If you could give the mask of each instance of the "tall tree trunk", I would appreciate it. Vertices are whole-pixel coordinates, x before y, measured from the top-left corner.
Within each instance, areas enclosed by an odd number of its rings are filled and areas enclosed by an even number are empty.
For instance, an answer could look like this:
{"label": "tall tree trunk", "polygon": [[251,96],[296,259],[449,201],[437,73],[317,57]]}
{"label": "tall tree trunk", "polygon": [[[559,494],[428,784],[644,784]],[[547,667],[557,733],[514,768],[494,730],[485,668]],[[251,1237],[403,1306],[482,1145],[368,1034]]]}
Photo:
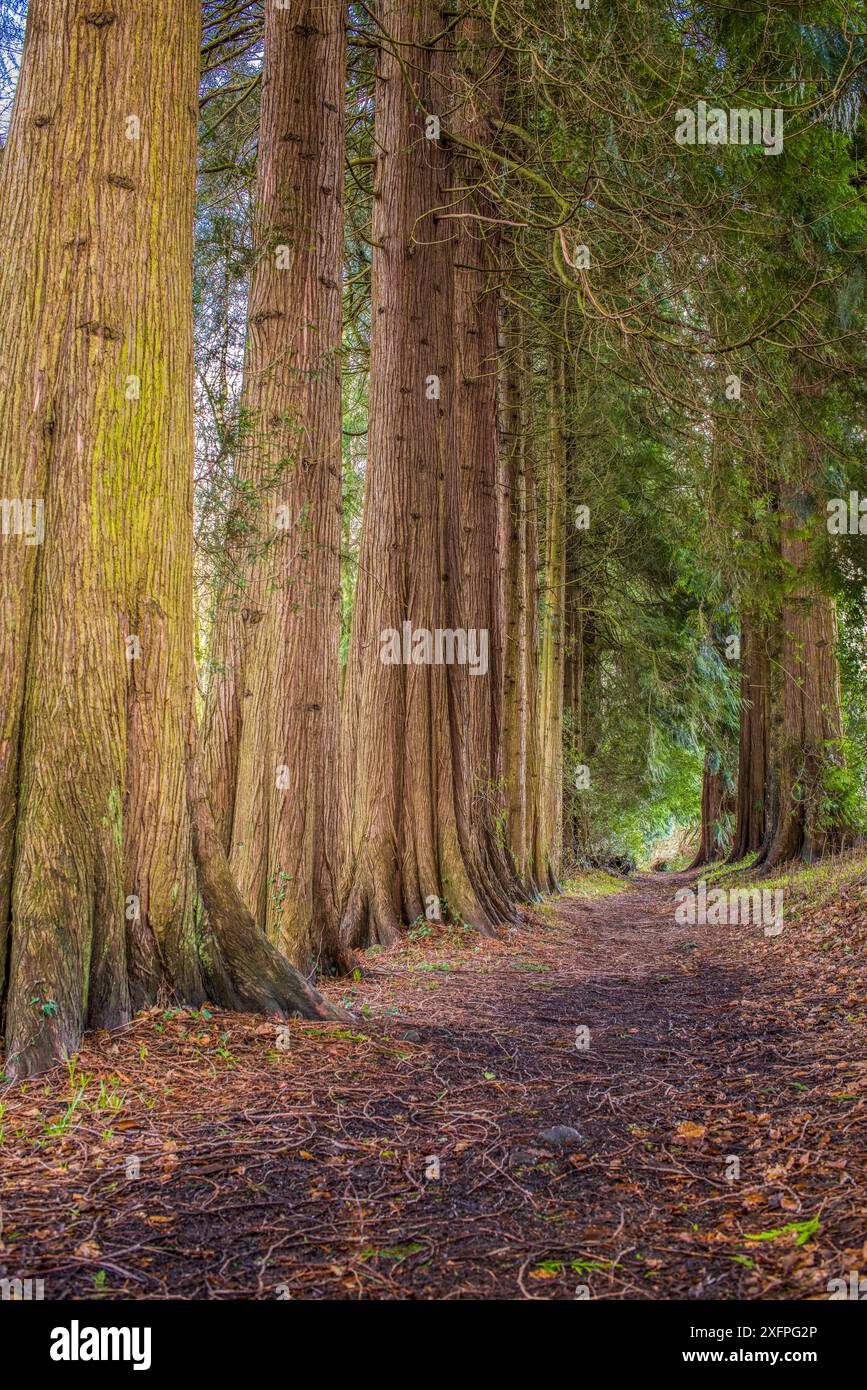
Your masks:
{"label": "tall tree trunk", "polygon": [[520,319],[514,309],[504,304],[501,313],[500,357],[501,367],[500,396],[500,443],[502,600],[504,618],[503,677],[503,758],[508,844],[519,873],[525,882],[531,877],[528,833],[527,780],[527,621],[525,599],[528,558],[525,519],[527,507],[526,470],[526,437],[524,411],[524,358]]}
{"label": "tall tree trunk", "polygon": [[837,642],[836,608],[833,599],[821,592],[810,569],[810,543],[802,516],[804,498],[813,496],[806,442],[799,441],[800,477],[780,485],[781,555],[788,574],[788,587],[783,599],[781,624],[780,735],[774,747],[776,788],[775,811],[764,861],[767,868],[797,856],[808,860],[840,847],[848,830],[839,813],[828,808],[828,773],[842,765],[842,715]]}
{"label": "tall tree trunk", "polygon": [[83,1028],[121,1024],[135,1007],[164,997],[324,1015],[326,1006],[256,930],[232,883],[201,788],[194,703],[192,556],[192,266],[200,6],[192,0],[129,0],[114,11],[66,0],[31,0],[20,81],[0,176],[0,207],[10,241],[0,269],[0,495],[44,501],[44,543],[7,540],[0,554],[0,963],[11,933],[5,1004],[8,1073],[26,1075],[77,1047]]}
{"label": "tall tree trunk", "polygon": [[534,447],[533,399],[530,373],[526,366],[523,375],[526,388],[527,415],[524,472],[526,503],[523,546],[526,557],[522,578],[521,596],[526,626],[526,638],[524,646],[524,688],[526,695],[526,836],[528,859],[526,878],[527,885],[540,894],[549,884],[549,863],[543,828],[544,794],[540,709],[542,699],[540,653],[540,576],[539,572],[540,550],[537,474],[537,460]]}
{"label": "tall tree trunk", "polygon": [[765,835],[768,762],[770,671],[766,625],[762,618],[744,606],[741,618],[741,653],[740,722],[735,826],[730,861],[735,862],[761,849]]}
{"label": "tall tree trunk", "polygon": [[564,624],[565,620],[565,456],[564,412],[565,404],[565,347],[559,340],[550,348],[548,391],[549,435],[545,481],[545,558],[542,591],[542,620],[540,722],[542,801],[541,822],[542,856],[545,864],[544,885],[549,891],[557,891],[562,842],[563,795]]}
{"label": "tall tree trunk", "polygon": [[[588,765],[584,734],[585,632],[586,600],[581,583],[581,550],[584,533],[575,523],[575,497],[570,501],[567,487],[566,518],[564,530],[565,548],[564,637],[564,754],[574,779],[574,785],[564,787],[564,840],[570,863],[576,862],[589,851],[591,837],[588,800],[579,770]],[[572,458],[575,449],[570,427],[566,434],[565,451],[567,459]],[[574,397],[567,384],[567,402]],[[567,421],[570,413],[567,405]]]}
{"label": "tall tree trunk", "polygon": [[436,631],[453,630],[461,610],[460,575],[454,550],[461,492],[454,431],[453,224],[436,213],[451,204],[454,173],[442,139],[426,138],[426,116],[441,117],[450,102],[452,85],[439,6],[427,0],[411,7],[387,0],[378,15],[385,36],[377,64],[376,143],[379,153],[374,195],[368,462],[359,567],[344,704],[345,735],[344,836],[349,848],[340,939],[345,948],[397,939],[400,922],[447,906],[456,917],[488,931],[500,914],[463,850],[467,809],[455,780],[462,732],[455,725],[463,680],[491,681],[490,666],[450,681],[454,668],[436,660],[429,646]]}
{"label": "tall tree trunk", "polygon": [[521,882],[528,895],[537,898],[548,873],[540,852],[541,776],[539,730],[538,596],[538,548],[535,467],[531,438],[531,384],[520,313],[509,306],[501,317],[501,492],[504,506],[501,525],[503,558],[504,666],[503,753],[508,843]]}
{"label": "tall tree trunk", "polygon": [[[497,213],[484,187],[479,160],[472,154],[458,154],[455,159],[453,243],[454,269],[455,423],[459,492],[447,514],[448,564],[456,595],[462,628],[488,632],[489,667],[485,678],[474,677],[465,667],[454,666],[449,674],[454,726],[458,736],[455,776],[461,846],[473,881],[483,887],[486,902],[500,921],[515,920],[511,902],[524,895],[506,846],[503,774],[504,616],[502,586],[498,411],[499,300],[499,238],[493,225]],[[456,108],[451,123],[458,151],[496,148],[500,119],[496,73],[500,56],[484,23],[472,16],[461,24],[454,78]]]}
{"label": "tall tree trunk", "polygon": [[226,602],[215,641],[218,663],[206,727],[208,766],[233,870],[247,904],[263,931],[301,968],[332,966],[337,957],[338,736],[341,486],[341,312],[343,241],[343,163],[344,11],[340,0],[300,0],[289,10],[267,5],[257,174],[256,263],[250,295],[242,416],[241,474],[245,492],[256,494],[242,612]]}

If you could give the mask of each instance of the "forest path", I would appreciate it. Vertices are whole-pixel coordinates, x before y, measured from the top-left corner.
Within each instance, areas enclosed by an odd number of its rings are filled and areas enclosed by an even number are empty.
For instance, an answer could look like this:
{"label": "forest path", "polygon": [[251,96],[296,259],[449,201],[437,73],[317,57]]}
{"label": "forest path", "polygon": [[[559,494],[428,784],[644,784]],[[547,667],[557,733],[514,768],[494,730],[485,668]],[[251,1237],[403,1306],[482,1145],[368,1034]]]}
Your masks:
{"label": "forest path", "polygon": [[[393,951],[367,954],[364,978],[328,989],[371,1020],[362,1030],[294,1022],[279,1036],[269,1021],[214,1012],[150,1011],[121,1033],[88,1037],[74,1077],[63,1071],[2,1093],[0,1276],[44,1277],[46,1297],[342,1298],[827,1297],[827,1280],[863,1266],[865,1071],[863,1039],[851,1022],[865,1001],[852,995],[852,962],[797,926],[770,940],[756,927],[677,926],[672,879],[647,874],[609,897],[556,899],[499,941],[481,942],[471,931],[425,929]],[[577,1139],[540,1137],[555,1125],[577,1129]]]}

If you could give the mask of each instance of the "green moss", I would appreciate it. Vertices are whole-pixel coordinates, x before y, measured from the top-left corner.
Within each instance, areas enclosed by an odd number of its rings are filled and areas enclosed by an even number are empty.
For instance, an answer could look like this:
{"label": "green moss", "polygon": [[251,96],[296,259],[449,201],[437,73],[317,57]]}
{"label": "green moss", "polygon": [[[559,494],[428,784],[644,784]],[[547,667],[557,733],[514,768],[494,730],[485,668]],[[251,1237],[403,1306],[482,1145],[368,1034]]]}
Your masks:
{"label": "green moss", "polygon": [[123,836],[122,819],[122,798],[119,788],[112,788],[109,794],[108,803],[108,816],[104,817],[102,822],[104,827],[111,828],[116,848],[121,849]]}

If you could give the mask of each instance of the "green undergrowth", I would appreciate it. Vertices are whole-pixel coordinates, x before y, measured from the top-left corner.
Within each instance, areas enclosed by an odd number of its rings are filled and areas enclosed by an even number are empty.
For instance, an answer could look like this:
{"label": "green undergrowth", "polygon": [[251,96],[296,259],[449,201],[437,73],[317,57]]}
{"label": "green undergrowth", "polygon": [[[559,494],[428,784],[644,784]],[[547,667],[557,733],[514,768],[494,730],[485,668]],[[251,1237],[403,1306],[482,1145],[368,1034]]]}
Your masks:
{"label": "green undergrowth", "polygon": [[600,869],[592,869],[578,872],[571,876],[561,884],[564,896],[586,898],[598,898],[619,894],[629,889],[629,879]]}

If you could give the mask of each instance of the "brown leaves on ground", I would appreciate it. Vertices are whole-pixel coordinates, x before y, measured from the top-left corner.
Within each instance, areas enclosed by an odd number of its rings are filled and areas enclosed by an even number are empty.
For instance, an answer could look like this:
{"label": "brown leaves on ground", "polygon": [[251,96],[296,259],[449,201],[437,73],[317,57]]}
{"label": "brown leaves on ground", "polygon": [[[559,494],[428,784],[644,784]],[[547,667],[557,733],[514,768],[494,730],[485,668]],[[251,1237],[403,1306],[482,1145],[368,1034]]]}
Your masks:
{"label": "brown leaves on ground", "polygon": [[[865,1169],[864,912],[808,917],[769,940],[758,929],[676,926],[670,884],[639,880],[638,890],[593,902],[564,899],[493,942],[458,929],[419,928],[396,950],[367,952],[363,977],[326,986],[329,995],[353,1008],[357,1025],[274,1022],[207,1009],[150,1009],[120,1033],[92,1035],[70,1066],[0,1093],[0,1276],[44,1277],[46,1297],[173,1297],[575,1298],[586,1287],[592,1297],[825,1298],[828,1280],[865,1266]],[[560,1125],[579,1131],[567,1147],[540,1137]],[[582,1026],[590,1029],[589,1048],[575,1044]]]}

